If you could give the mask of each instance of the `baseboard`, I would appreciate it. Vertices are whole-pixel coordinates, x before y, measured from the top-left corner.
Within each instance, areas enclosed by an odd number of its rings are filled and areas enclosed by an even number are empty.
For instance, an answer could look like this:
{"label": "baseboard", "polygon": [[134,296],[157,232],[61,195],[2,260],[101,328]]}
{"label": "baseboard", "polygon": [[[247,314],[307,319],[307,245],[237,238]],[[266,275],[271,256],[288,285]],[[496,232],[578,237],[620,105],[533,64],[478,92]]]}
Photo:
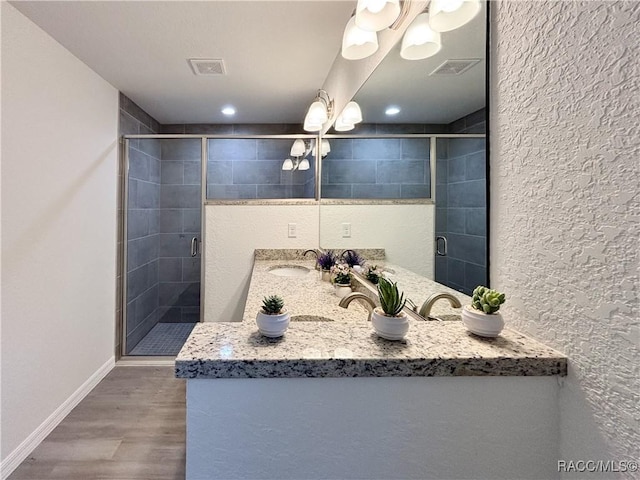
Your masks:
{"label": "baseboard", "polygon": [[115,366],[115,357],[112,357],[104,364],[39,426],[15,449],[0,463],[1,478],[4,480],[15,470],[74,408]]}

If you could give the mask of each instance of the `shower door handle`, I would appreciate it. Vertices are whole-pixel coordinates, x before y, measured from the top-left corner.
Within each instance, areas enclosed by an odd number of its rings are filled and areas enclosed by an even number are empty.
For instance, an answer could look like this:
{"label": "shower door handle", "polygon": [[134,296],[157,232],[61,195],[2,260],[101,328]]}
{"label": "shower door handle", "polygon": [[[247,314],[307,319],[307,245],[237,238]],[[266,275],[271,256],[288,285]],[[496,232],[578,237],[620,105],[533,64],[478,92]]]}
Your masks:
{"label": "shower door handle", "polygon": [[197,237],[193,237],[191,240],[191,257],[196,257],[198,253],[198,241]]}
{"label": "shower door handle", "polygon": [[[440,256],[447,256],[447,241],[446,237],[442,236],[437,236],[436,239],[436,254]],[[442,244],[442,249],[440,248],[441,246]]]}

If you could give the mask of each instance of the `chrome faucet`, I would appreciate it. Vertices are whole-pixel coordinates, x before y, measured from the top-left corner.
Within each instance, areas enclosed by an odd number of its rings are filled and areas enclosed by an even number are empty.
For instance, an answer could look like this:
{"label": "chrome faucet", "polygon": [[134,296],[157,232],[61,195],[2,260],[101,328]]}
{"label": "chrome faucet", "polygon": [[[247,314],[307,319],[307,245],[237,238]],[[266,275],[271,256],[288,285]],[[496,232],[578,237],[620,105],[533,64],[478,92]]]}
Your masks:
{"label": "chrome faucet", "polygon": [[312,253],[314,254],[316,258],[315,267],[316,270],[319,270],[319,266],[317,262],[318,255],[318,251],[314,249],[309,249],[305,251],[304,250],[303,257],[306,257],[307,253]]}
{"label": "chrome faucet", "polygon": [[460,300],[452,294],[446,293],[437,293],[431,295],[423,304],[420,309],[418,313],[423,317],[429,319],[435,320],[439,320],[438,318],[429,316],[431,309],[436,302],[441,299],[447,299],[453,308],[459,308],[462,306]]}
{"label": "chrome faucet", "polygon": [[366,295],[362,293],[358,292],[354,292],[342,298],[339,303],[339,306],[346,309],[352,301],[357,299],[366,301],[364,306],[366,307],[369,313],[368,320],[371,320],[371,316],[373,309],[377,306],[373,300]]}

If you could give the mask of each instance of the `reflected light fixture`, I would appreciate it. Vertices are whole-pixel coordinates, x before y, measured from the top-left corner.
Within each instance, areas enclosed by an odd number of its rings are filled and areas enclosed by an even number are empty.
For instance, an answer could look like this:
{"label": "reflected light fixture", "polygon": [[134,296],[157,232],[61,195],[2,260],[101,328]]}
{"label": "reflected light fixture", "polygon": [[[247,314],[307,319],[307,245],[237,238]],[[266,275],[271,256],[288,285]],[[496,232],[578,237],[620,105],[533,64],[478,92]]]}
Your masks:
{"label": "reflected light fixture", "polygon": [[359,28],[366,31],[372,32],[384,30],[393,24],[400,14],[401,9],[399,0],[358,0],[356,8],[355,20],[355,24]]}
{"label": "reflected light fixture", "polygon": [[389,116],[397,115],[401,110],[399,107],[395,106],[390,106],[385,110],[385,114]]}
{"label": "reflected light fixture", "polygon": [[305,158],[301,160],[298,165],[298,170],[302,171],[307,170],[309,170],[310,166],[308,159]]}
{"label": "reflected light fixture", "polygon": [[359,60],[367,57],[378,51],[378,41],[376,31],[367,31],[362,29],[356,25],[356,17],[353,15],[346,25],[343,37],[341,53],[344,58],[348,60]]}
{"label": "reflected light fixture", "polygon": [[294,166],[293,162],[290,158],[286,158],[288,159],[285,159],[282,166],[282,170],[286,171],[290,171],[293,170]]}
{"label": "reflected light fixture", "polygon": [[321,89],[319,90],[313,102],[309,108],[305,117],[303,127],[305,131],[314,132],[320,131],[325,123],[330,119],[333,112],[333,100],[331,99],[326,91]]}
{"label": "reflected light fixture", "polygon": [[[320,153],[322,158],[326,157],[331,150],[329,141],[326,139],[322,139]],[[315,158],[316,154],[316,148],[315,144],[312,151],[312,154]]]}
{"label": "reflected light fixture", "polygon": [[337,118],[334,127],[335,130],[340,132],[353,130],[355,128],[355,124],[362,122],[362,113],[359,105],[355,101],[351,101],[345,106],[343,110]]}
{"label": "reflected light fixture", "polygon": [[429,22],[432,29],[437,32],[445,32],[453,30],[462,26],[472,20],[481,10],[480,0],[432,0],[429,7]]}
{"label": "reflected light fixture", "polygon": [[441,48],[441,36],[439,32],[435,32],[430,26],[429,21],[429,13],[420,13],[415,19],[408,28],[403,37],[400,55],[403,59],[412,60],[419,60],[427,58],[436,54]]}
{"label": "reflected light fixture", "polygon": [[299,157],[304,155],[306,150],[306,147],[303,139],[296,139],[293,144],[290,151],[290,155],[294,157]]}

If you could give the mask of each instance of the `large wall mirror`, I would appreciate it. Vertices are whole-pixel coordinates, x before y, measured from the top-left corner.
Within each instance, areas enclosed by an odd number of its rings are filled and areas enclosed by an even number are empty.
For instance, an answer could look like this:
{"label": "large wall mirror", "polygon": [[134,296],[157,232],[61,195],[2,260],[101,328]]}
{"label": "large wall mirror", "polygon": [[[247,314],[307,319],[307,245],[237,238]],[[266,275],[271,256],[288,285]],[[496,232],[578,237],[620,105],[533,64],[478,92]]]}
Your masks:
{"label": "large wall mirror", "polygon": [[404,60],[400,54],[400,41],[388,54],[354,97],[362,109],[364,122],[346,136],[330,130],[325,137],[330,142],[330,150],[322,161],[322,201],[320,209],[320,245],[325,248],[385,248],[388,261],[467,294],[478,284],[488,284],[487,191],[487,142],[486,138],[487,46],[488,38],[487,5],[482,1],[482,10],[472,21],[455,30],[441,33],[442,47],[437,54],[423,60]]}

